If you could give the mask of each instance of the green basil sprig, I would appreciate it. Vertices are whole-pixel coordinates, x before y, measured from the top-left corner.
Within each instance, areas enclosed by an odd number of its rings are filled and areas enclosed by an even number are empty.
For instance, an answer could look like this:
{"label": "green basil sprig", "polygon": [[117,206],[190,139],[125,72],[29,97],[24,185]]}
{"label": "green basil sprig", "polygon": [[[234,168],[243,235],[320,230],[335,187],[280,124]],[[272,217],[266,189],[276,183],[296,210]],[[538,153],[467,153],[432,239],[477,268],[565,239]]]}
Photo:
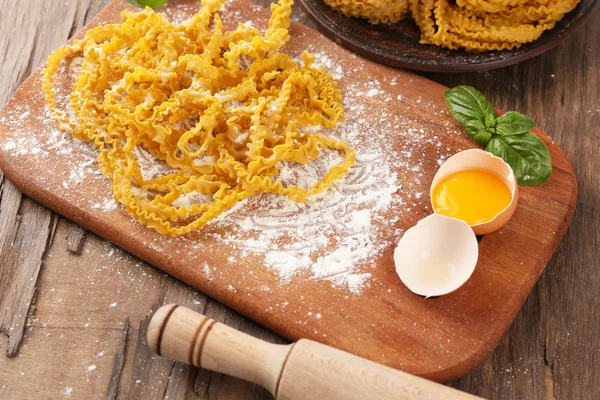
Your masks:
{"label": "green basil sprig", "polygon": [[494,107],[481,93],[471,86],[457,86],[445,92],[445,101],[454,117],[464,125],[471,138],[477,143],[484,146],[487,151],[501,158],[509,164],[514,172],[520,185],[540,185],[548,179],[552,171],[552,165],[550,155],[546,146],[539,137],[530,131],[536,124],[528,117],[513,110],[498,117]]}
{"label": "green basil sprig", "polygon": [[154,8],[152,9],[158,8],[165,4],[168,0],[126,0],[130,3],[138,7],[142,8],[149,7]]}

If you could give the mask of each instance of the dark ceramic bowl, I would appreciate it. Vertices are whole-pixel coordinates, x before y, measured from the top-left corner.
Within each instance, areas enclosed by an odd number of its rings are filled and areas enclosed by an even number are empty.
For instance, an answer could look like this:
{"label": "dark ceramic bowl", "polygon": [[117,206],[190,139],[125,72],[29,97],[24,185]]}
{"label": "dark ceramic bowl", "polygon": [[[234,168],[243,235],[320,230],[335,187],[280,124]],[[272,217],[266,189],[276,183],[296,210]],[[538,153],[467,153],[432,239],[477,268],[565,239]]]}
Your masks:
{"label": "dark ceramic bowl", "polygon": [[587,21],[598,7],[600,0],[582,0],[574,10],[564,16],[553,29],[545,32],[537,41],[526,44],[515,50],[494,51],[483,53],[470,53],[462,50],[456,51],[419,43],[420,31],[412,19],[403,20],[395,24],[385,24],[373,25],[362,19],[345,17],[326,5],[323,0],[297,0],[304,11],[315,23],[320,31],[341,45],[356,53],[379,63],[406,69],[436,72],[467,72],[493,69],[518,63],[539,55],[558,45],[571,35]]}

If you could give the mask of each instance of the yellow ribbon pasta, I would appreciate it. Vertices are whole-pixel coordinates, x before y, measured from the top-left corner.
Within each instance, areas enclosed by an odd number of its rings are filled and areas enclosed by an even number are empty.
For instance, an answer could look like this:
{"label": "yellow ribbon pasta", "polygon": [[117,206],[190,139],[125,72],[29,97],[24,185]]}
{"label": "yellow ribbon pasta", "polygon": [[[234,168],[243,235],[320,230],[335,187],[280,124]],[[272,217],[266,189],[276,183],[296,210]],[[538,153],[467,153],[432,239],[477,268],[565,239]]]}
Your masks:
{"label": "yellow ribbon pasta", "polygon": [[[149,8],[137,13],[122,12],[123,23],[96,27],[87,32],[84,39],[56,51],[49,57],[43,77],[43,87],[52,116],[59,128],[72,133],[74,137],[93,142],[99,151],[98,163],[103,173],[110,178],[114,197],[135,220],[161,233],[173,236],[185,234],[200,228],[240,200],[261,193],[274,193],[301,202],[331,186],[333,181],[345,175],[354,162],[354,151],[344,142],[308,132],[307,126],[334,128],[344,117],[341,92],[332,77],[322,68],[313,68],[313,55],[304,51],[301,64],[278,50],[288,41],[292,0],[282,0],[271,6],[272,14],[265,32],[240,24],[234,30],[226,31],[217,11],[225,0],[202,0],[200,11],[185,23],[175,26]],[[318,158],[323,148],[335,149],[345,154],[344,162],[333,167],[311,188],[284,186],[277,180],[279,163],[288,161],[306,164]],[[81,72],[76,78],[70,100],[74,118],[57,104],[54,76],[61,64],[75,57],[83,57]],[[170,167],[170,173],[145,180],[135,153],[140,146]],[[207,203],[176,206],[179,196],[200,192],[213,198]]]}
{"label": "yellow ribbon pasta", "polygon": [[372,24],[385,23],[394,23],[405,17],[408,10],[408,0],[325,0],[326,4],[343,14],[350,17],[364,18],[369,20]]}
{"label": "yellow ribbon pasta", "polygon": [[396,11],[402,6],[402,13],[389,13],[389,3],[385,0],[324,0],[328,5],[348,16],[367,18],[372,23],[392,23],[404,17],[409,12],[421,30],[421,43],[434,45],[452,49],[465,49],[469,51],[482,51],[512,49],[536,40],[547,30],[552,29],[563,16],[575,8],[580,0],[418,0],[398,1]]}

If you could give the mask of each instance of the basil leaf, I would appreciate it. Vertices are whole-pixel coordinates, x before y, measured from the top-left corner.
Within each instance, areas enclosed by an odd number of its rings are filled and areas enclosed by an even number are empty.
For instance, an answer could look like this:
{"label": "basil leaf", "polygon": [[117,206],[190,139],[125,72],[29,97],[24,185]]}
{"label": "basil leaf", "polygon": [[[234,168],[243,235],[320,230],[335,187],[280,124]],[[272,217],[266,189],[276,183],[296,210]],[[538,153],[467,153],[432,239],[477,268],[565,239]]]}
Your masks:
{"label": "basil leaf", "polygon": [[486,150],[506,161],[512,168],[517,178],[518,184],[527,186],[538,185],[546,181],[551,174],[552,170],[552,165],[549,152],[545,144],[534,134],[530,132],[520,134],[507,136],[495,136],[487,145]]}
{"label": "basil leaf", "polygon": [[454,117],[459,121],[466,125],[469,121],[476,120],[480,121],[485,125],[487,114],[496,118],[497,114],[492,104],[488,102],[481,92],[470,86],[457,86],[445,92],[444,95],[445,101]]}
{"label": "basil leaf", "polygon": [[478,120],[471,120],[465,124],[465,128],[473,140],[477,143],[483,146],[487,145],[492,138],[492,134],[486,126],[485,124]]}
{"label": "basil leaf", "polygon": [[497,120],[492,114],[487,114],[485,117],[485,126],[488,128],[492,128],[496,126]]}
{"label": "basil leaf", "polygon": [[497,118],[496,130],[496,134],[503,136],[514,135],[520,134],[528,132],[536,126],[534,122],[528,117],[518,112],[510,111]]}
{"label": "basil leaf", "polygon": [[159,7],[165,4],[168,0],[126,0],[130,3],[136,6],[141,8],[150,7],[154,9]]}

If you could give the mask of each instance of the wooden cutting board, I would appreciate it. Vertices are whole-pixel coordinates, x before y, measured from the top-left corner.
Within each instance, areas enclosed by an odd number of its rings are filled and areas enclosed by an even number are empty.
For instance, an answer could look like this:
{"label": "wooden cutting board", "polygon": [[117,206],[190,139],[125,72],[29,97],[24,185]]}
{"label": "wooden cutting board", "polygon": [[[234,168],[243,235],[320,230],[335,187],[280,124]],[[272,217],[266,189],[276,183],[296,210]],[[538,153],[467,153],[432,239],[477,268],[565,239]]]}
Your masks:
{"label": "wooden cutting board", "polygon": [[[363,207],[370,212],[368,241],[357,245],[372,252],[338,275],[321,275],[307,268],[282,279],[280,270],[248,240],[239,239],[239,220],[251,225],[250,235],[288,229],[290,220],[303,229],[328,224],[328,245],[310,250],[314,259],[336,253],[344,239],[343,211],[352,211],[352,205],[326,204],[317,210],[319,217],[299,223],[292,212],[283,213],[276,207],[261,204],[273,200],[265,197],[249,203],[197,233],[183,238],[168,238],[135,223],[121,207],[112,202],[108,179],[97,173],[93,149],[56,130],[45,109],[38,70],[20,87],[0,115],[0,166],[5,175],[28,196],[291,340],[310,338],[408,372],[439,381],[457,379],[478,365],[494,348],[514,318],[570,224],[575,209],[577,190],[575,175],[562,150],[540,131],[535,131],[548,145],[554,165],[553,174],[544,186],[522,188],[518,207],[507,227],[480,239],[480,261],[471,279],[460,290],[446,296],[426,300],[409,292],[396,276],[392,257],[394,246],[403,231],[431,212],[428,196],[429,185],[440,163],[453,153],[474,146],[445,108],[442,94],[446,88],[412,73],[395,70],[361,59],[312,30],[294,23],[290,31],[292,38],[285,51],[297,55],[306,49],[317,52],[321,63],[332,68],[344,93],[348,120],[344,126],[346,137],[357,150],[359,165],[341,187],[364,196],[375,194]],[[251,21],[255,26],[265,26],[269,12],[244,0],[229,0],[222,15],[227,23]],[[172,19],[183,20],[196,10],[197,0],[171,1],[164,11]],[[115,0],[88,25],[117,21],[119,12],[129,5],[123,0]],[[385,207],[374,206],[380,198],[390,203]],[[332,260],[344,265],[344,256]]]}

